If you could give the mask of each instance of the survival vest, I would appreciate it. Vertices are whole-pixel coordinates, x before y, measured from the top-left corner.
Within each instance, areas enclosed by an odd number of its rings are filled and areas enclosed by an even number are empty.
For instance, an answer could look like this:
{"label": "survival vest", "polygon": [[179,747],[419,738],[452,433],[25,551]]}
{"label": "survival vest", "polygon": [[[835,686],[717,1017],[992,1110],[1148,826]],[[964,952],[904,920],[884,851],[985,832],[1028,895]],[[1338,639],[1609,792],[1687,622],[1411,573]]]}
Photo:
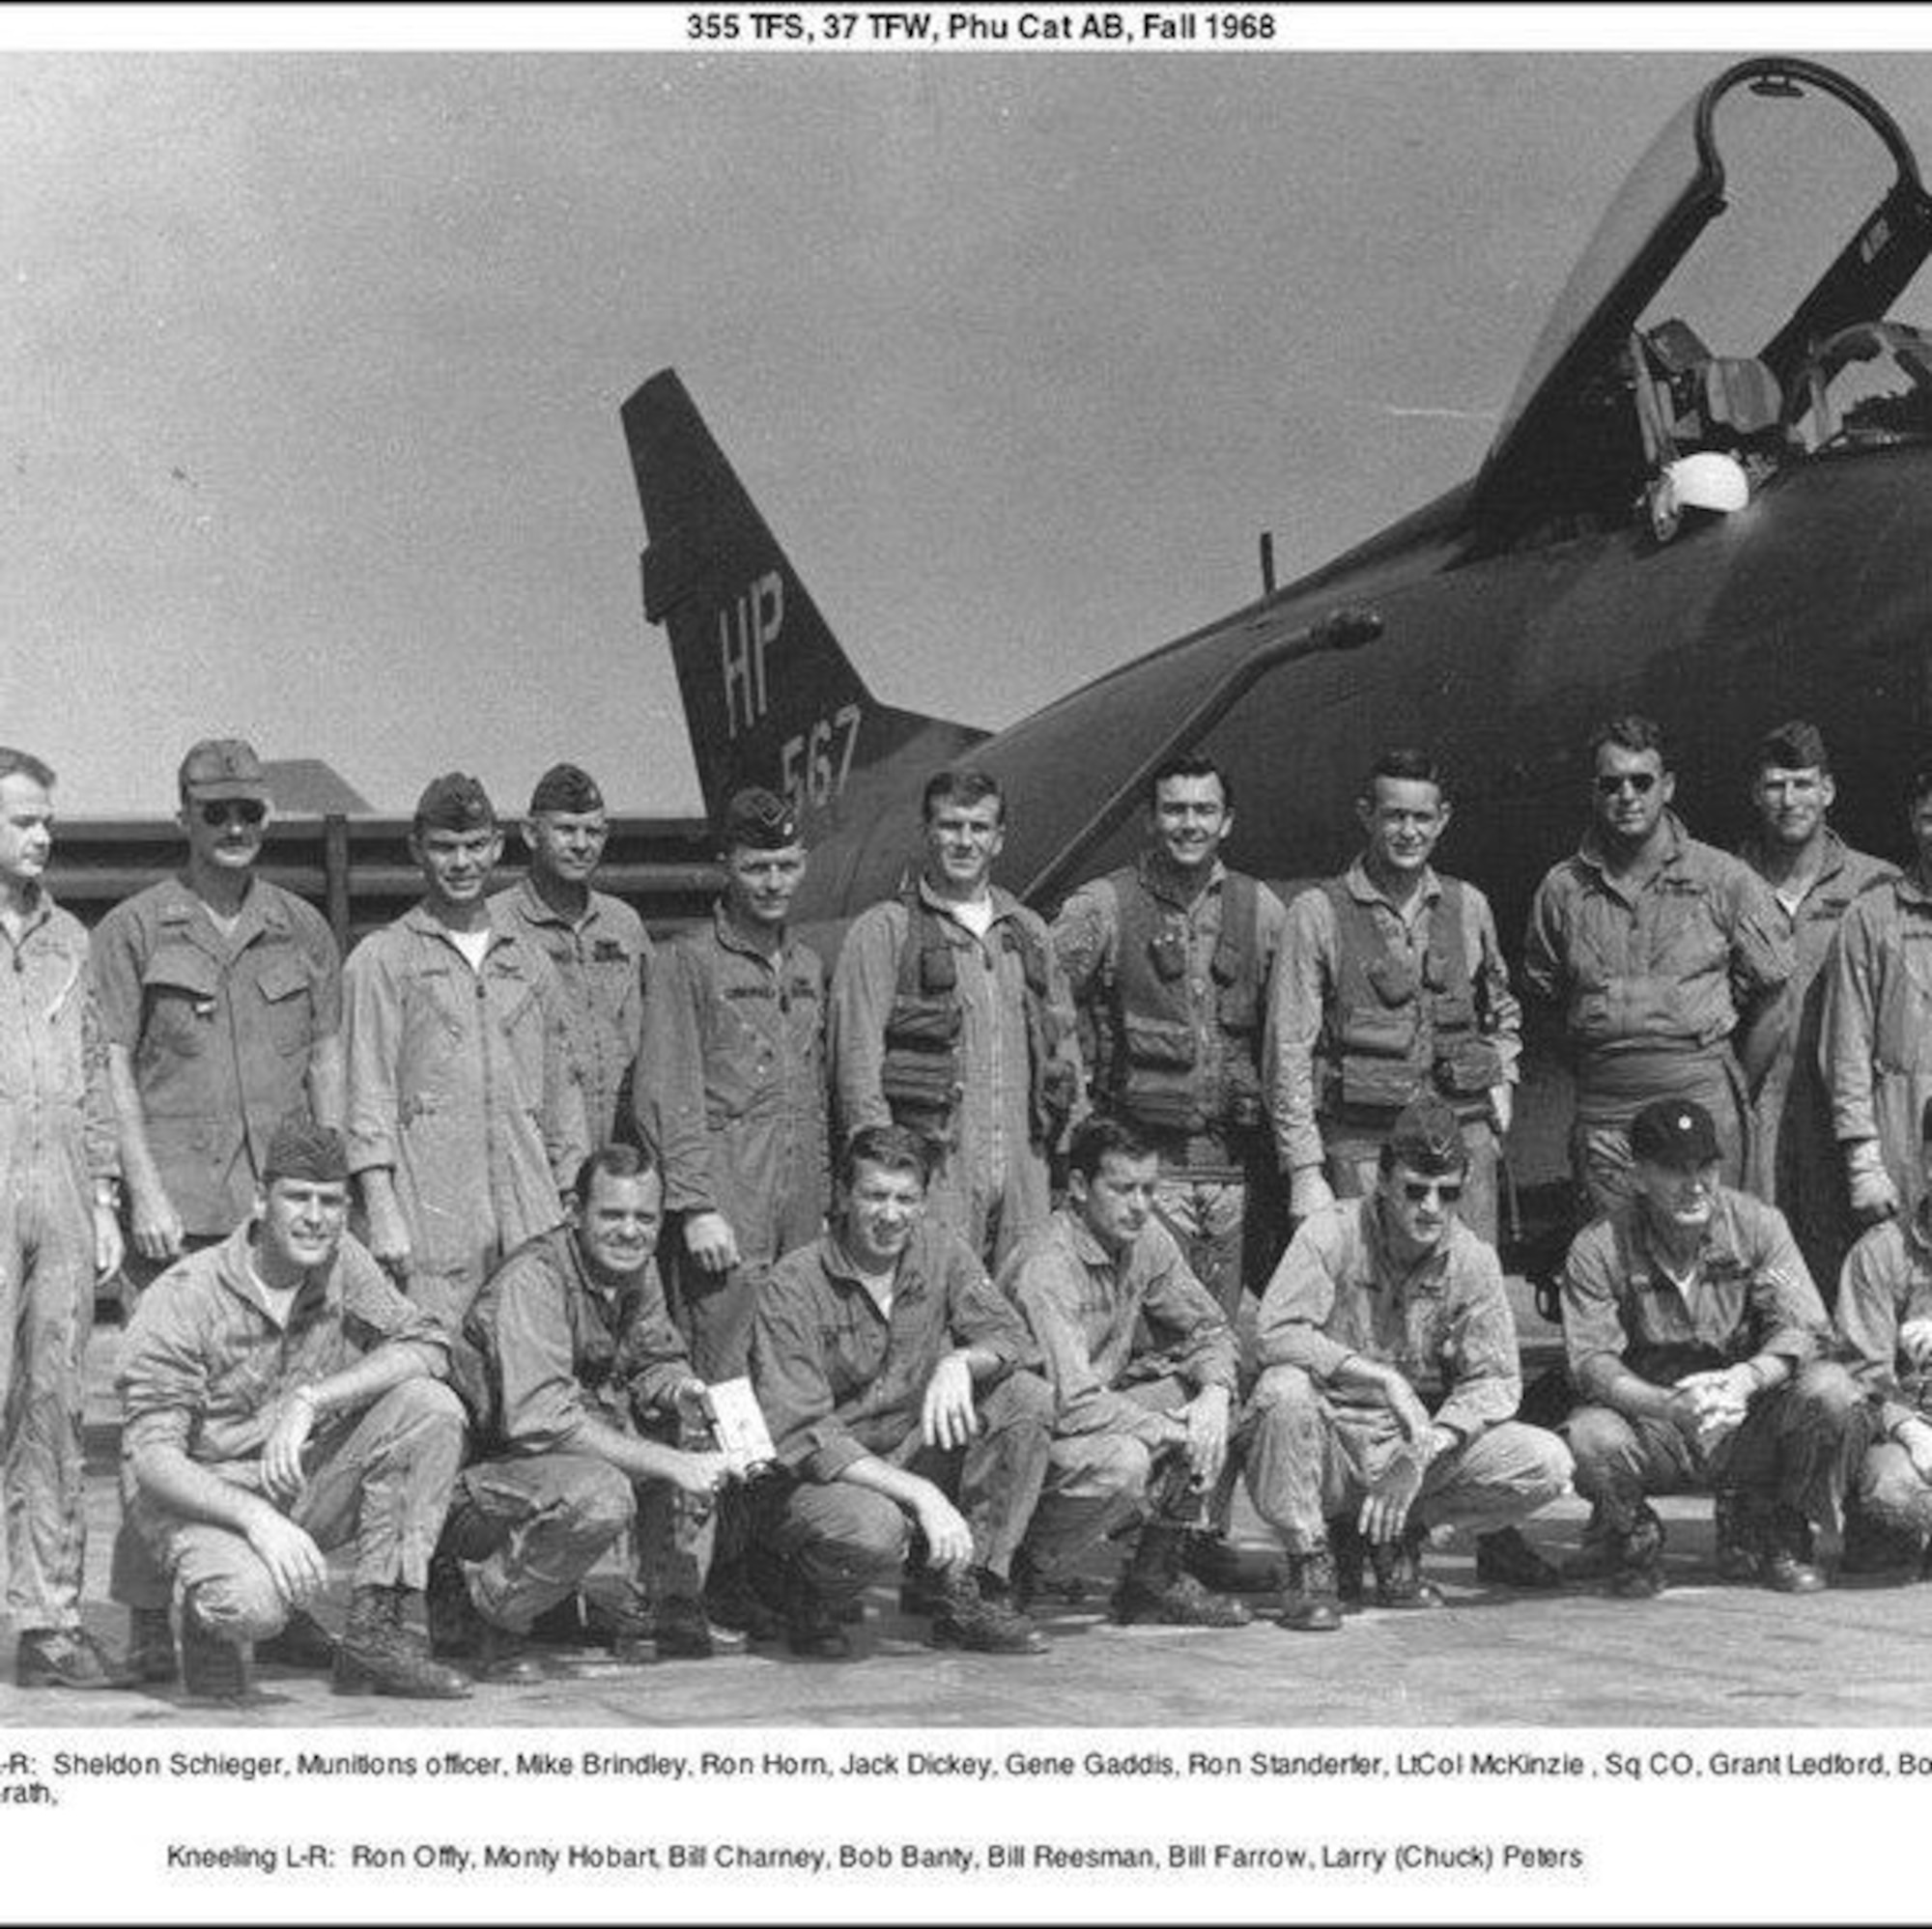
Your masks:
{"label": "survival vest", "polygon": [[1188,988],[1189,938],[1184,911],[1150,886],[1144,866],[1136,865],[1110,873],[1118,909],[1117,957],[1107,988],[1099,1084],[1113,1107],[1151,1130],[1196,1132],[1256,1129],[1263,1121],[1259,1063],[1262,1023],[1262,964],[1256,940],[1259,890],[1254,878],[1228,870],[1221,884],[1220,927],[1210,964],[1214,1019],[1226,1040],[1217,1072],[1205,1078],[1199,1066],[1195,1007]]}
{"label": "survival vest", "polygon": [[1430,913],[1427,942],[1418,966],[1391,952],[1381,934],[1373,906],[1357,901],[1341,877],[1321,884],[1334,913],[1338,944],[1337,983],[1323,1026],[1324,1112],[1353,1119],[1390,1116],[1432,1086],[1464,1118],[1482,1115],[1488,1092],[1503,1076],[1497,1048],[1480,1032],[1464,934],[1463,887],[1454,880],[1440,879],[1440,896]]}
{"label": "survival vest", "polygon": [[[948,923],[925,903],[915,881],[899,896],[908,916],[893,1003],[885,1028],[880,1088],[895,1122],[943,1142],[950,1139],[964,1082],[958,1043],[964,1017],[957,998],[958,965]],[[1030,1138],[1042,1147],[1057,1138],[1072,1111],[1074,1070],[1061,1054],[1064,1025],[1049,1004],[1047,949],[1042,936],[1022,919],[1005,915],[996,920],[992,936],[1001,949],[1018,956],[1023,976],[1029,1068]]]}

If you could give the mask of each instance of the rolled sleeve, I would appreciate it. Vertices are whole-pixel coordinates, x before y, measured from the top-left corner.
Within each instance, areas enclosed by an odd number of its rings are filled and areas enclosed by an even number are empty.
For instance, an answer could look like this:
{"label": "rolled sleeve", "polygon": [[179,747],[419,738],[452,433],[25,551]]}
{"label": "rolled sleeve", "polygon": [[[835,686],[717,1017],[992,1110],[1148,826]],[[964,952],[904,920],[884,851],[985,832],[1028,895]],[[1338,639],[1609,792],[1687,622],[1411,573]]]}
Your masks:
{"label": "rolled sleeve", "polygon": [[1284,1365],[1300,1368],[1320,1384],[1328,1384],[1343,1362],[1351,1356],[1351,1349],[1329,1337],[1323,1330],[1335,1307],[1337,1269],[1344,1246],[1342,1214],[1332,1209],[1310,1216],[1292,1239],[1264,1291],[1257,1321],[1257,1352],[1262,1367]]}

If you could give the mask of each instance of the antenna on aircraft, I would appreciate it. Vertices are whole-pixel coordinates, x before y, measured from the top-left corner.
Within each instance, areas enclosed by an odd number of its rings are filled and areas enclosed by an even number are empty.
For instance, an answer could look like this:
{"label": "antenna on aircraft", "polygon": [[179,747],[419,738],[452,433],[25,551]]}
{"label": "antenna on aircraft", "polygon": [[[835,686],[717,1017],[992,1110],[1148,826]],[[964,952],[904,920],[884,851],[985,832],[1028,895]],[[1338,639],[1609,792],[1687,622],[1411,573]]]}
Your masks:
{"label": "antenna on aircraft", "polygon": [[1260,535],[1260,563],[1264,596],[1271,596],[1276,589],[1273,539],[1271,530],[1263,530]]}

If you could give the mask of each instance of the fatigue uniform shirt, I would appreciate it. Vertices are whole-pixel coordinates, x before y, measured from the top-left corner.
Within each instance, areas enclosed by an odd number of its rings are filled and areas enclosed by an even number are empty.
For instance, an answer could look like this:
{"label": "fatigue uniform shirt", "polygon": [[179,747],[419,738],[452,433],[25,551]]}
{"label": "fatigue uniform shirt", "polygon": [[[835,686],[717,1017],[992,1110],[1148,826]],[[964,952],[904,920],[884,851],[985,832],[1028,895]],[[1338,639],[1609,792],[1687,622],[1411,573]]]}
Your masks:
{"label": "fatigue uniform shirt", "polygon": [[[150,1445],[171,1446],[233,1485],[260,1489],[260,1460],[283,1400],[294,1388],[337,1375],[383,1345],[403,1341],[422,1347],[440,1378],[447,1356],[447,1338],[422,1310],[398,1293],[362,1244],[346,1234],[329,1265],[309,1271],[295,1294],[284,1328],[266,1310],[251,1275],[250,1227],[243,1226],[219,1244],[200,1250],[168,1268],[144,1294],[124,1337],[117,1383],[122,1397],[124,1466]],[[305,1458],[325,1460],[363,1418],[360,1410],[318,1414]]]}
{"label": "fatigue uniform shirt", "polygon": [[[1159,1412],[1117,1390],[1139,1379],[1177,1376],[1195,1392],[1213,1385],[1236,1392],[1236,1351],[1233,1331],[1219,1306],[1192,1272],[1168,1228],[1151,1217],[1124,1255],[1116,1256],[1102,1246],[1074,1208],[1063,1206],[1008,1258],[999,1285],[1022,1311],[1038,1347],[1056,1397],[1056,1436],[1120,1433],[1157,1446],[1164,1441],[1168,1423]],[[1162,1351],[1151,1352],[1136,1345],[1142,1321]]]}
{"label": "fatigue uniform shirt", "polygon": [[1687,1373],[1735,1365],[1768,1351],[1788,1359],[1794,1369],[1828,1354],[1831,1324],[1781,1213],[1749,1195],[1720,1186],[1689,1289],[1680,1289],[1662,1265],[1642,1199],[1634,1199],[1579,1233],[1566,1261],[1561,1283],[1564,1331],[1571,1379],[1584,1400],[1603,1400],[1620,1365],[1654,1384],[1670,1384]]}
{"label": "fatigue uniform shirt", "polygon": [[1836,1309],[1836,1323],[1850,1355],[1847,1365],[1855,1379],[1880,1402],[1880,1433],[1889,1439],[1910,1418],[1932,1416],[1932,1372],[1912,1366],[1898,1348],[1899,1330],[1910,1321],[1932,1319],[1932,1231],[1924,1205],[1909,1218],[1890,1218],[1872,1228],[1857,1242],[1846,1260]]}
{"label": "fatigue uniform shirt", "polygon": [[315,1048],[339,1033],[342,1013],[341,965],[328,924],[308,903],[265,879],[250,879],[234,931],[224,934],[185,879],[171,879],[148,888],[108,912],[95,931],[92,947],[106,1040],[128,1052],[148,1144],[168,1198],[189,1237],[224,1235],[249,1216],[269,1140],[285,1116],[309,1112],[308,1075]]}
{"label": "fatigue uniform shirt", "polygon": [[584,915],[575,922],[548,905],[528,879],[490,898],[492,922],[538,946],[548,957],[564,994],[572,1060],[582,1092],[586,1130],[593,1147],[629,1134],[633,1108],[633,1082],[641,1040],[643,1003],[653,962],[653,950],[642,921],[631,907],[611,894],[590,891]]}
{"label": "fatigue uniform shirt", "polygon": [[1532,904],[1522,964],[1522,981],[1531,995],[1562,1006],[1577,1076],[1578,1114],[1587,1122],[1613,1122],[1648,1099],[1677,1089],[1664,1067],[1674,1061],[1682,1067],[1721,1060],[1741,1011],[1778,990],[1792,975],[1795,959],[1788,922],[1766,885],[1740,860],[1691,838],[1674,814],[1665,814],[1667,836],[1650,871],[1618,881],[1607,876],[1594,826],[1575,855],[1552,867],[1539,885]]}
{"label": "fatigue uniform shirt", "polygon": [[1907,1213],[1914,1211],[1924,1188],[1918,1152],[1923,1105],[1932,1097],[1932,895],[1921,876],[1910,874],[1895,877],[1860,896],[1845,913],[1829,961],[1822,1029],[1822,1066],[1830,1093],[1833,1130],[1838,1143],[1874,1140]]}
{"label": "fatigue uniform shirt", "polygon": [[[1114,1013],[1105,1007],[1103,988],[1113,982],[1117,973],[1121,910],[1116,883],[1110,875],[1083,884],[1066,899],[1051,927],[1051,943],[1076,1007],[1089,1020],[1089,1036],[1113,1031]],[[1219,990],[1212,969],[1223,927],[1227,868],[1217,858],[1205,886],[1189,897],[1161,895],[1157,902],[1185,921],[1186,967],[1183,980],[1194,1037],[1194,1091],[1211,1093],[1220,1090],[1222,1064],[1232,1044],[1217,1016]],[[1255,929],[1247,935],[1257,959],[1256,1046],[1266,1021],[1269,987],[1287,919],[1286,908],[1273,891],[1257,883]],[[1185,1168],[1190,1173],[1233,1178],[1244,1176],[1239,1159],[1231,1155],[1223,1132],[1209,1131],[1186,1142]],[[1173,871],[1150,855],[1148,862],[1157,879],[1172,877]],[[1091,1095],[1096,1106],[1108,1105],[1111,1093],[1096,1092]]]}
{"label": "fatigue uniform shirt", "polygon": [[[1340,979],[1341,959],[1335,910],[1325,892],[1316,887],[1299,893],[1288,906],[1281,954],[1273,978],[1267,1024],[1264,1086],[1279,1162],[1284,1173],[1321,1167],[1324,1162],[1315,1064],[1324,1018]],[[1521,1017],[1488,900],[1474,886],[1462,882],[1463,948],[1481,1035],[1498,1053],[1502,1082],[1515,1083],[1520,1052]],[[1371,909],[1384,946],[1420,982],[1434,914],[1442,894],[1442,880],[1429,867],[1409,907],[1400,909],[1378,888],[1358,856],[1342,876],[1349,896]]]}
{"label": "fatigue uniform shirt", "polygon": [[[927,1195],[926,1212],[983,1251],[990,1226],[997,1259],[1019,1237],[1046,1219],[1051,1207],[1046,1149],[1033,1143],[1024,972],[1020,955],[1002,941],[1000,925],[1009,919],[1031,922],[1048,968],[1047,1002],[1062,1019],[1065,1040],[1059,1053],[1078,1083],[1078,1054],[1070,998],[1042,922],[1008,893],[995,888],[993,921],[983,940],[966,927],[922,878],[920,899],[936,914],[955,955],[961,1025],[957,1044],[961,1092]],[[871,906],[853,922],[841,947],[833,979],[829,1035],[837,1115],[844,1138],[864,1126],[893,1122],[881,1083],[887,1025],[895,1001],[909,913],[895,897]]]}
{"label": "fatigue uniform shirt", "polygon": [[667,1213],[720,1212],[732,1227],[742,1263],[760,1266],[817,1235],[829,1200],[824,971],[816,952],[788,935],[773,956],[743,936],[720,908],[707,927],[681,934],[662,956],[644,1007],[642,1074],[637,1092],[637,1127],[663,1173]]}
{"label": "fatigue uniform shirt", "polygon": [[1432,1413],[1435,1422],[1465,1442],[1516,1414],[1520,1396],[1518,1339],[1495,1251],[1456,1220],[1439,1245],[1411,1262],[1400,1257],[1391,1243],[1377,1196],[1345,1201],[1311,1216],[1293,1239],[1264,1293],[1256,1328],[1262,1365],[1300,1367],[1321,1388],[1338,1419],[1351,1429],[1380,1437],[1400,1432],[1398,1420],[1379,1397],[1334,1383],[1338,1368],[1354,1357],[1395,1367]]}
{"label": "fatigue uniform shirt", "polygon": [[562,1196],[586,1152],[581,1092],[569,1064],[563,994],[540,950],[514,935],[495,930],[480,972],[472,968],[435,915],[420,905],[358,945],[345,970],[348,1025],[347,1134],[352,1172],[389,1167],[412,1239],[412,1291],[455,1327],[496,1258],[563,1220]]}
{"label": "fatigue uniform shirt", "polygon": [[585,1265],[574,1233],[561,1228],[532,1240],[511,1255],[489,1280],[467,1315],[459,1354],[478,1357],[492,1395],[481,1451],[530,1455],[569,1451],[588,1419],[629,1433],[639,1416],[672,1404],[677,1387],[693,1376],[682,1341],[671,1324],[654,1262],[619,1286],[600,1282]]}
{"label": "fatigue uniform shirt", "polygon": [[1030,1349],[1019,1313],[993,1286],[974,1252],[954,1234],[926,1221],[917,1227],[897,1265],[888,1316],[883,1314],[835,1236],[829,1234],[781,1259],[761,1291],[753,1331],[751,1376],[781,1465],[801,1479],[828,1483],[858,1460],[873,1456],[899,1461],[920,1445],[920,1417],[925,1389],[942,1359],[958,1348],[983,1348],[995,1358],[995,1372],[975,1384],[980,1394],[1025,1361]]}

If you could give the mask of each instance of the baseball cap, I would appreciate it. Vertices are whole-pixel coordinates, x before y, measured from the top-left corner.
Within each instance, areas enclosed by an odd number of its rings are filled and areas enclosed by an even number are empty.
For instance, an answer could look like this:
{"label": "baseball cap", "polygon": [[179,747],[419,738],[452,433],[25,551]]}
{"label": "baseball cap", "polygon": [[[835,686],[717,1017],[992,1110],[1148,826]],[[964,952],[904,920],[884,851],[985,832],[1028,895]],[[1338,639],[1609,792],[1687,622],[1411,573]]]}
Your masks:
{"label": "baseball cap", "polygon": [[739,847],[769,850],[782,849],[800,840],[796,816],[789,804],[769,789],[753,786],[738,790],[728,801],[719,821],[718,839],[721,849]]}
{"label": "baseball cap", "polygon": [[434,779],[424,790],[415,807],[413,822],[418,831],[431,828],[462,832],[495,828],[497,821],[495,810],[480,780],[468,774],[453,771]]}
{"label": "baseball cap", "polygon": [[1463,1172],[1470,1160],[1457,1114],[1442,1098],[1427,1092],[1404,1107],[1391,1127],[1385,1147],[1393,1162],[1421,1175],[1439,1175]]}
{"label": "baseball cap", "polygon": [[550,768],[539,780],[530,797],[527,814],[533,816],[545,812],[571,814],[589,814],[604,808],[604,798],[595,780],[580,767],[569,763],[559,763]]}
{"label": "baseball cap", "polygon": [[1719,1159],[1720,1151],[1716,1128],[1710,1114],[1697,1102],[1682,1099],[1657,1100],[1643,1107],[1632,1120],[1628,1133],[1633,1159],[1680,1168],[1696,1168]]}
{"label": "baseball cap", "polygon": [[269,802],[269,792],[265,771],[253,748],[242,739],[226,738],[198,741],[185,755],[178,772],[178,794],[185,800],[243,798]]}

